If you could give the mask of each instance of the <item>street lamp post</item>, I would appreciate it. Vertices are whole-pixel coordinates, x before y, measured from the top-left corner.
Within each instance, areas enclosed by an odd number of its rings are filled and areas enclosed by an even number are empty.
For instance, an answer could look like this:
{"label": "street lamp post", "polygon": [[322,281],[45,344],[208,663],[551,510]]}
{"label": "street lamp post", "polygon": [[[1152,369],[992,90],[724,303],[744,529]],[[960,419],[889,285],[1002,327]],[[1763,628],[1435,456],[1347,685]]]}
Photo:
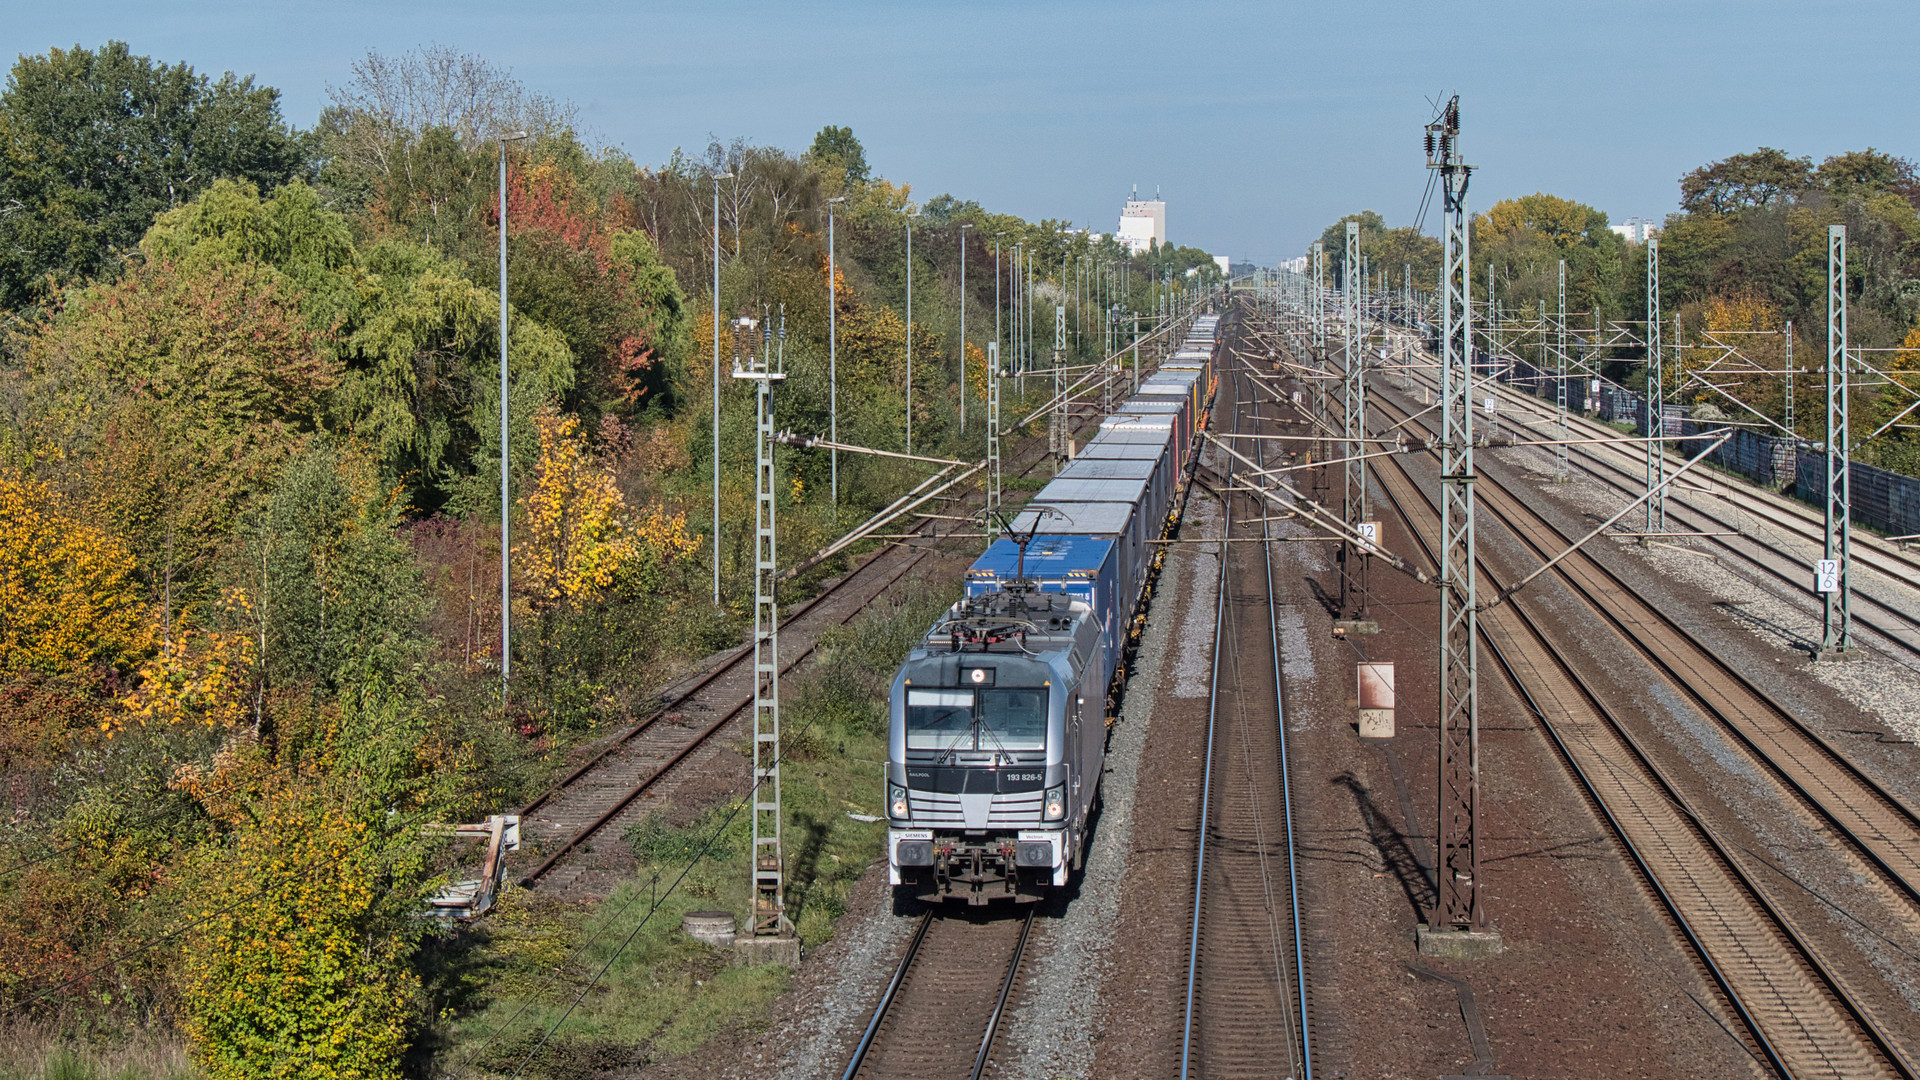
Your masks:
{"label": "street lamp post", "polygon": [[905,427],[905,449],[909,454],[913,450],[911,441],[913,376],[912,321],[913,270],[912,259],[912,218],[918,215],[909,211],[906,215],[906,347],[905,365],[906,375],[905,398],[906,404]]}
{"label": "street lamp post", "polygon": [[[1002,328],[1002,280],[1001,257],[1001,239],[1005,231],[996,231],[994,248],[995,266],[995,343],[998,350],[1005,351],[1005,344]],[[990,378],[993,371],[990,367]]]}
{"label": "street lamp post", "polygon": [[711,526],[713,535],[712,550],[712,587],[713,603],[717,606],[721,603],[720,490],[720,300],[720,226],[718,189],[720,180],[733,178],[732,172],[713,176],[713,327],[711,439],[712,443],[712,503]]}
{"label": "street lamp post", "polygon": [[501,484],[500,491],[501,533],[501,681],[503,712],[506,704],[506,692],[510,674],[510,463],[508,358],[509,354],[509,320],[507,282],[507,173],[506,144],[529,138],[527,132],[514,132],[501,135],[499,153],[499,291],[500,310],[499,415]]}
{"label": "street lamp post", "polygon": [[[829,282],[830,286],[829,331],[830,346],[829,363],[829,406],[830,440],[837,444],[837,271],[835,263],[834,230],[834,205],[845,200],[845,196],[836,196],[828,199],[829,223]],[[838,500],[837,445],[830,453],[831,497],[837,514]]]}
{"label": "street lamp post", "polygon": [[966,314],[968,299],[966,284],[966,231],[973,226],[969,223],[961,223],[960,228],[960,359],[959,428],[963,434],[966,428],[966,403],[968,394],[966,366]]}
{"label": "street lamp post", "polygon": [[1024,305],[1026,299],[1021,275],[1024,264],[1024,241],[1016,241],[1013,247],[1014,262],[1010,283],[1012,308],[1011,317],[1012,323],[1011,330],[1015,369],[1019,373],[1017,392],[1024,399],[1025,393],[1026,356],[1022,340],[1024,321]]}

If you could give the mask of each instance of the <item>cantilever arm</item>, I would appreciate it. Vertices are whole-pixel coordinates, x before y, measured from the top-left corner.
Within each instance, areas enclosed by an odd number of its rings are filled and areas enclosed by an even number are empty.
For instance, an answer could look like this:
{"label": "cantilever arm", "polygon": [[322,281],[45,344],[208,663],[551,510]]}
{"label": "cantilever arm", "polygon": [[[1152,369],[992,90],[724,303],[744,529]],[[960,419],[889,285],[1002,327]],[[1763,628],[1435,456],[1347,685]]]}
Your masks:
{"label": "cantilever arm", "polygon": [[1521,589],[1610,527],[1656,494],[1675,482],[1678,478],[1705,458],[1730,438],[1734,432],[1728,428],[1711,444],[1664,481],[1630,503],[1620,511],[1518,582],[1504,590],[1492,600],[1478,606],[1481,611],[1489,610],[1506,601]]}
{"label": "cantilever arm", "polygon": [[[1433,579],[1404,559],[1387,550],[1376,541],[1367,541],[1342,519],[1331,514],[1290,484],[1273,477],[1273,484],[1293,496],[1302,515],[1361,546],[1362,550],[1378,555],[1390,565],[1423,583],[1432,584]],[[1238,452],[1210,432],[1203,432],[1203,436],[1221,450],[1253,471],[1262,471],[1258,464]],[[1269,488],[1254,489],[1277,506],[1286,507]]]}

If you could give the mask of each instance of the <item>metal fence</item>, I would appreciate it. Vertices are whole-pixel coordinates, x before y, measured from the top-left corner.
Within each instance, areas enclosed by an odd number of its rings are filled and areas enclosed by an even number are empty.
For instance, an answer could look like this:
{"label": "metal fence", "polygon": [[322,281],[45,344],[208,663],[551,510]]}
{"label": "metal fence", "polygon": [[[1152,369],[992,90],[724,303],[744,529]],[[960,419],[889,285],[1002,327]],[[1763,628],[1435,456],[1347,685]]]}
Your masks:
{"label": "metal fence", "polygon": [[[1853,521],[1892,536],[1910,536],[1920,532],[1920,480],[1859,462],[1851,462],[1849,468],[1850,491]],[[1797,453],[1797,474],[1796,493],[1800,498],[1823,505],[1826,497],[1826,459],[1822,453],[1802,450]]]}

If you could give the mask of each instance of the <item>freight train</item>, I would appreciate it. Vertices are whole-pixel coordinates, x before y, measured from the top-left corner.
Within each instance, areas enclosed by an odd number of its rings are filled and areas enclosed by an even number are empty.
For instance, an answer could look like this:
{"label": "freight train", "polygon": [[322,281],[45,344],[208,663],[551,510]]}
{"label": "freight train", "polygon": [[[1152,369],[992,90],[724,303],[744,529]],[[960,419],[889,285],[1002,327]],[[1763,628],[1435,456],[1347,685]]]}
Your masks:
{"label": "freight train", "polygon": [[1103,767],[1109,729],[1145,619],[1144,608],[1163,555],[1159,540],[1175,526],[1216,382],[1221,316],[1198,316],[1179,346],[1037,495],[1009,521],[1009,536],[996,540],[967,572],[964,597],[935,622],[899,669],[892,684],[886,781],[890,878],[899,891],[927,901],[963,901],[969,905],[1040,900],[1080,868]]}

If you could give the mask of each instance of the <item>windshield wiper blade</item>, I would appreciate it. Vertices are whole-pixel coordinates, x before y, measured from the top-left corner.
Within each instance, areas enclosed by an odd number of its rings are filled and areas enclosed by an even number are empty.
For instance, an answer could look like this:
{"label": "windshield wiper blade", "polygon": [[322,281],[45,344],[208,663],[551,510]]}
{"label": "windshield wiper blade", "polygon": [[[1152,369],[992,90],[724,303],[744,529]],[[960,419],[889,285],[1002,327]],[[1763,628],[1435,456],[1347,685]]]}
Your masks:
{"label": "windshield wiper blade", "polygon": [[939,752],[935,760],[936,765],[947,764],[957,750],[962,740],[974,734],[971,724],[958,733],[950,744]]}
{"label": "windshield wiper blade", "polygon": [[1003,756],[1011,756],[1012,752],[1007,749],[1005,745],[999,738],[993,727],[986,720],[982,719],[977,722],[980,731],[986,734],[993,742],[996,752]]}

